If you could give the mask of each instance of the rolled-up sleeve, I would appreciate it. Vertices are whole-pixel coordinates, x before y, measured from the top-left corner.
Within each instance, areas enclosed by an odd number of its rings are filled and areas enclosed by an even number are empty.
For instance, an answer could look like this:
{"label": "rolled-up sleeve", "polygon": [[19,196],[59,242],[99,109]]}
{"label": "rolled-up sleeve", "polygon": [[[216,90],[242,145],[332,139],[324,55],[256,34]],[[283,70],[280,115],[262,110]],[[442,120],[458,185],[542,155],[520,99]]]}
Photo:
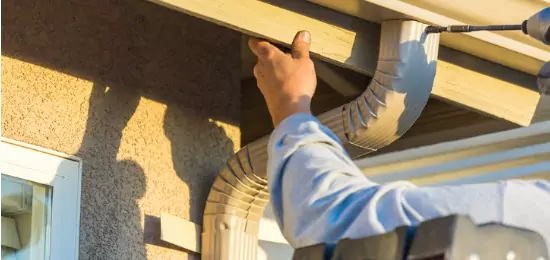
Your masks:
{"label": "rolled-up sleeve", "polygon": [[[403,225],[414,225],[423,220],[451,214],[461,214],[470,215],[477,223],[494,222],[506,222],[506,209],[512,205],[504,205],[503,199],[508,193],[509,182],[455,186],[425,187],[419,188],[406,181],[400,181],[380,185],[371,181],[363,175],[346,153],[338,139],[329,129],[319,123],[315,117],[305,114],[296,114],[284,120],[275,130],[270,137],[268,152],[268,178],[272,205],[276,219],[284,235],[292,246],[299,247],[320,243],[334,243],[344,238],[359,238],[387,232]],[[526,182],[525,186],[514,183],[513,187],[523,187],[520,192],[527,196],[541,196],[550,205],[549,186],[541,185],[533,191],[534,185]],[[534,223],[517,224],[522,227],[533,229]],[[508,215],[511,224],[516,224],[514,216]],[[546,229],[538,232],[549,234],[548,224]]]}

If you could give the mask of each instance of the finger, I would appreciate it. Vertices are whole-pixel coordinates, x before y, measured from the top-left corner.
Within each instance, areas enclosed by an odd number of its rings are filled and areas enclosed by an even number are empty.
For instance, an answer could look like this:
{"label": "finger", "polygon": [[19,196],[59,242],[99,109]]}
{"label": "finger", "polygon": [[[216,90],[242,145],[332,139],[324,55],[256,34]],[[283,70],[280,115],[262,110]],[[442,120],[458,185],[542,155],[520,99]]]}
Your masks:
{"label": "finger", "polygon": [[256,64],[253,69],[253,74],[256,79],[260,79],[259,78],[261,75],[260,71],[259,66],[260,65]]}
{"label": "finger", "polygon": [[293,41],[292,46],[292,56],[294,59],[309,58],[309,50],[311,43],[311,36],[309,32],[307,31],[301,31],[296,34],[296,35]]}
{"label": "finger", "polygon": [[258,58],[259,59],[268,59],[272,57],[279,49],[272,45],[268,42],[267,41],[251,37],[248,42],[249,46],[251,50]]}

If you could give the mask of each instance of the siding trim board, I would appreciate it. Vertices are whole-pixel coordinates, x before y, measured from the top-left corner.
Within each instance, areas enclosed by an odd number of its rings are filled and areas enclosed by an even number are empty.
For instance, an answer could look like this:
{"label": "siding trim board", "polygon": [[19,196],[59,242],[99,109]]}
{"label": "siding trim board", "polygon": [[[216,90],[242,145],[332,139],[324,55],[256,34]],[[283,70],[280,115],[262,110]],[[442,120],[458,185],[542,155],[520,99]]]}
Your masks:
{"label": "siding trim board", "polygon": [[[312,34],[311,52],[314,57],[367,75],[373,75],[376,70],[380,36],[380,27],[377,23],[384,21],[361,15],[365,13],[380,14],[390,12],[396,15],[387,17],[393,19],[409,19],[433,21],[429,19],[425,19],[417,12],[416,17],[400,14],[383,6],[387,2],[395,3],[401,10],[409,10],[403,6],[410,5],[394,1],[348,0],[337,1],[310,0],[345,13],[340,13],[306,1],[276,0],[261,1],[255,0],[224,0],[212,1],[190,0],[150,0],[150,1],[252,36],[263,38],[285,45],[290,45],[295,33],[300,30],[309,30]],[[465,53],[463,49],[456,50],[455,46],[439,46],[440,52],[437,64],[437,73],[432,91],[434,97],[460,105],[483,114],[502,119],[524,126],[550,118],[550,107],[543,105],[543,97],[536,89],[536,74],[550,55],[547,49],[539,49],[489,32],[471,34],[477,37],[447,34],[440,36],[444,39],[451,37],[466,37],[462,46],[476,53]],[[498,46],[492,43],[501,39],[507,39],[505,46]],[[532,51],[526,53],[515,52],[523,46]],[[360,7],[368,3],[368,9],[354,10],[353,6]],[[493,57],[507,59],[501,66]],[[517,66],[528,66],[517,71]],[[439,23],[451,20],[433,20]],[[369,20],[362,20],[351,15]],[[490,57],[482,55],[491,53]],[[457,41],[448,40],[451,44]]]}
{"label": "siding trim board", "polygon": [[514,178],[525,178],[532,175],[538,177],[550,177],[550,121],[534,124],[530,126],[461,140],[448,142],[360,159],[355,161],[365,174],[374,181],[383,183],[398,180],[409,180],[414,183],[420,185],[449,184],[462,184],[483,182]]}

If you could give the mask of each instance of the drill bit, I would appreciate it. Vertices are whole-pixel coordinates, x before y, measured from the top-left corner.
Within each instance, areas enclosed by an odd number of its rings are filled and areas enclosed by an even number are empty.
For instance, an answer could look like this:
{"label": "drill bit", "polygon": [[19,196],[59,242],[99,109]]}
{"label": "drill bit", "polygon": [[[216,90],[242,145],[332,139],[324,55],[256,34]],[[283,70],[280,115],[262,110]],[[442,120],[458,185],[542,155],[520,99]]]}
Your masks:
{"label": "drill bit", "polygon": [[495,31],[522,30],[522,25],[520,24],[518,25],[489,25],[485,26],[463,25],[437,26],[428,26],[425,31],[428,33],[438,33],[445,32],[458,33],[478,31]]}

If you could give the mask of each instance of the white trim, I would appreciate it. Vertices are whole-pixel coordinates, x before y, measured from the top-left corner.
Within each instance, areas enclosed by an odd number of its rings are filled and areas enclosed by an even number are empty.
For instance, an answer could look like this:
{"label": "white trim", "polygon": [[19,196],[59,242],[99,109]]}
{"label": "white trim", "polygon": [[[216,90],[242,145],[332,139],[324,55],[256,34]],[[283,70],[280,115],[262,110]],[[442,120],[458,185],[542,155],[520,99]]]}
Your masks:
{"label": "white trim", "polygon": [[360,159],[355,161],[356,165],[362,170],[365,175],[375,182],[384,183],[401,180],[408,180],[418,185],[467,184],[525,177],[532,175],[539,176],[550,173],[550,121],[533,124],[528,127],[521,128],[469,138],[461,140],[448,142]]}
{"label": "white trim", "polygon": [[[444,142],[427,146],[415,148],[359,159],[354,161],[359,168],[364,169],[368,169],[380,166],[396,164],[395,163],[407,162],[427,157],[431,158],[439,155],[452,153],[452,159],[460,159],[464,158],[465,154],[458,154],[458,151],[464,151],[475,148],[483,147],[491,150],[488,151],[501,150],[501,149],[491,147],[496,143],[507,142],[531,136],[543,135],[550,132],[550,121],[533,124],[530,126],[473,137],[454,141]],[[409,164],[406,168],[410,168]]]}
{"label": "white trim", "polygon": [[67,260],[78,259],[81,188],[82,162],[80,158],[32,145],[1,137],[0,148],[0,172],[7,175],[28,180],[53,187],[51,201],[51,226],[49,231],[50,237],[49,253],[50,259],[62,259]]}

